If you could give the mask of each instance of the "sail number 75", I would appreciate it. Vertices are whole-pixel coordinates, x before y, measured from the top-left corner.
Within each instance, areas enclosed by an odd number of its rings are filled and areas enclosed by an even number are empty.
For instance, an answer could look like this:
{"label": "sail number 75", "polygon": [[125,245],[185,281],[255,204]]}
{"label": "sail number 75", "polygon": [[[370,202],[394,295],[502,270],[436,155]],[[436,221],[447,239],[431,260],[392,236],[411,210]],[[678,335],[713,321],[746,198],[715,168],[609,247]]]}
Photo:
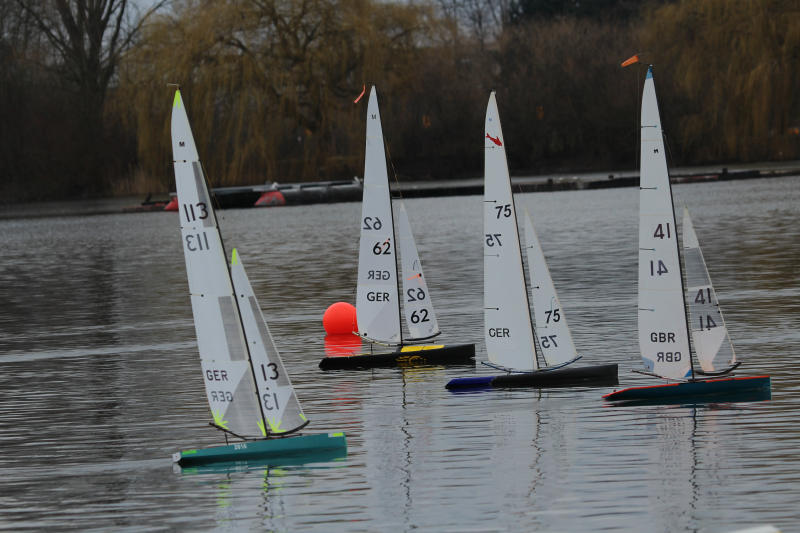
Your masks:
{"label": "sail number 75", "polygon": [[496,245],[499,246],[503,246],[500,238],[503,234],[485,234],[486,240],[486,246],[492,247]]}
{"label": "sail number 75", "polygon": [[553,322],[559,322],[561,317],[559,311],[561,310],[557,308],[555,309],[545,311],[546,319],[546,323],[550,323],[552,317]]}
{"label": "sail number 75", "polygon": [[499,220],[501,217],[501,215],[506,218],[511,216],[512,213],[510,204],[503,204],[505,205],[495,206],[494,207],[497,211],[496,215]]}
{"label": "sail number 75", "polygon": [[555,335],[551,335],[547,336],[540,336],[540,342],[543,348],[558,347],[556,340],[557,336]]}

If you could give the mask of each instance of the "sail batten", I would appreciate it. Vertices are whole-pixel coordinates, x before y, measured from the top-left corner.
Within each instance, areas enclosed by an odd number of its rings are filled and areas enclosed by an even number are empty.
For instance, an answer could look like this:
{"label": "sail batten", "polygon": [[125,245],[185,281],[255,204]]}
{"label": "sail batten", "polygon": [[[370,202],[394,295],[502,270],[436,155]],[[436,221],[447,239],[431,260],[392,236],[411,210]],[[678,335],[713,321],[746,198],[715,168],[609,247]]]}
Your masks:
{"label": "sail batten", "polygon": [[657,375],[673,379],[681,379],[691,374],[691,362],[678,243],[677,231],[661,126],[652,74],[649,70],[643,92],[641,118],[641,149],[638,284],[638,323],[640,351],[646,368]]}
{"label": "sail batten", "polygon": [[500,367],[518,370],[535,370],[539,368],[535,355],[534,336],[530,316],[530,309],[524,275],[515,206],[511,188],[502,131],[494,92],[492,92],[487,106],[484,143],[485,148],[484,231],[484,334],[489,362]]}

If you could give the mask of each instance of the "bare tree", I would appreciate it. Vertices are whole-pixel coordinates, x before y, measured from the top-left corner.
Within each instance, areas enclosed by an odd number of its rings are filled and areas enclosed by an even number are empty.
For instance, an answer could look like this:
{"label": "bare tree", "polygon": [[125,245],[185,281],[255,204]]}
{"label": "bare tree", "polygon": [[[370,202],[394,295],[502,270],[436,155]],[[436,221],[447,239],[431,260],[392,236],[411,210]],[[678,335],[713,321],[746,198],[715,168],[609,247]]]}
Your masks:
{"label": "bare tree", "polygon": [[99,182],[107,177],[99,175],[102,171],[101,156],[96,148],[103,138],[103,108],[108,90],[116,73],[121,57],[135,41],[145,20],[169,0],[159,0],[143,13],[127,0],[17,0],[17,4],[32,20],[52,48],[52,53],[47,59],[48,67],[57,71],[69,90],[73,90],[76,103],[77,135],[81,136],[83,143],[81,169],[76,169],[76,193],[81,189],[96,189]]}

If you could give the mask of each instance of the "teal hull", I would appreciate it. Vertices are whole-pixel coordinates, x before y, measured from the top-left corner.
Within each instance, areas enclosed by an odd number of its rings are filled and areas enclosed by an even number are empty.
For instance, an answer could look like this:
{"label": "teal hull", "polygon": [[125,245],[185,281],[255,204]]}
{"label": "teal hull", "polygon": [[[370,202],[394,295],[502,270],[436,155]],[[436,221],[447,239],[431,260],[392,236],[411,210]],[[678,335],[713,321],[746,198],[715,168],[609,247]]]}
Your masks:
{"label": "teal hull", "polygon": [[296,459],[301,463],[304,456],[333,451],[346,454],[346,439],[344,433],[334,433],[306,435],[242,442],[229,445],[207,448],[181,451],[173,454],[173,460],[182,467],[205,465],[215,463],[225,463],[257,460],[268,462],[272,459],[286,465]]}
{"label": "teal hull", "polygon": [[769,400],[771,396],[771,385],[769,376],[758,376],[754,377],[727,378],[703,380],[681,383],[673,383],[641,387],[635,387],[612,392],[603,396],[604,400],[616,402],[658,404],[721,402],[754,401]]}

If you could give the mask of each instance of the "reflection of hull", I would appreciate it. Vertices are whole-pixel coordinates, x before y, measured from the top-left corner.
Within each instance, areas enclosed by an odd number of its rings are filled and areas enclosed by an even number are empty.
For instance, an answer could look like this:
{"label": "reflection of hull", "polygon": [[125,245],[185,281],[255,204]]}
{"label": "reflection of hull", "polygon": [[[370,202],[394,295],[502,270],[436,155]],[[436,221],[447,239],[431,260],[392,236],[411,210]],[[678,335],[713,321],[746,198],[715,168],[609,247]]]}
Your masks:
{"label": "reflection of hull", "polygon": [[291,465],[329,462],[346,457],[346,447],[323,449],[319,451],[311,451],[299,455],[261,458],[245,460],[223,461],[185,466],[175,466],[176,472],[185,475],[240,472]]}
{"label": "reflection of hull", "polygon": [[432,364],[472,364],[475,354],[475,344],[462,344],[460,345],[421,345],[405,346],[394,352],[371,354],[364,354],[334,357],[324,357],[318,366],[323,370],[350,369],[362,369],[382,367],[410,366]]}
{"label": "reflection of hull", "polygon": [[222,462],[235,462],[255,460],[264,460],[271,464],[270,460],[281,461],[281,464],[288,464],[292,458],[302,463],[305,455],[334,450],[338,450],[346,453],[346,439],[344,433],[301,435],[289,437],[249,441],[222,446],[201,449],[181,451],[173,454],[173,460],[183,467]]}
{"label": "reflection of hull", "polygon": [[563,368],[552,370],[542,370],[534,372],[514,373],[492,376],[464,378],[454,378],[447,383],[446,388],[452,390],[523,387],[548,388],[579,386],[610,386],[618,384],[618,364],[613,364],[569,368]]}
{"label": "reflection of hull", "polygon": [[771,396],[771,385],[769,375],[752,377],[730,378],[694,381],[681,383],[672,383],[650,386],[628,388],[605,395],[604,399],[609,401],[660,404],[716,402],[769,400]]}

